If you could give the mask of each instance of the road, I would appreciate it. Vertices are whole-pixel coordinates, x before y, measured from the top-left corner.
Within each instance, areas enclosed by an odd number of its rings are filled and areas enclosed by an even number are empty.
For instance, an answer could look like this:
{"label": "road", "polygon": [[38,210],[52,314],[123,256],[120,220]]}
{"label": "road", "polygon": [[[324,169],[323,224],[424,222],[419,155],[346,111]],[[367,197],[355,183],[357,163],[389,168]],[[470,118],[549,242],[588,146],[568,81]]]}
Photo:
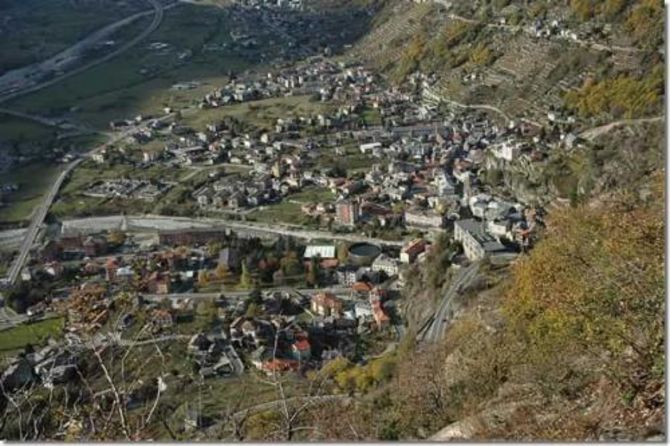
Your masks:
{"label": "road", "polygon": [[503,111],[499,108],[491,105],[485,104],[474,104],[470,105],[461,103],[450,99],[443,96],[435,92],[429,87],[423,89],[423,95],[426,99],[435,101],[442,102],[461,108],[479,110],[484,110],[496,113],[503,117],[507,123],[512,119]]}
{"label": "road", "polygon": [[391,246],[400,247],[404,246],[404,241],[391,241],[354,234],[341,234],[324,231],[306,229],[300,226],[287,224],[240,221],[212,218],[200,218],[178,217],[149,214],[145,215],[116,215],[100,217],[92,217],[68,220],[63,220],[63,230],[69,234],[84,233],[91,233],[105,229],[109,230],[120,227],[124,218],[128,223],[128,227],[139,232],[147,232],[151,230],[164,231],[168,230],[217,229],[229,229],[250,235],[266,236],[282,235],[311,241],[319,239],[334,240],[340,240],[350,242],[367,242],[383,246]]}
{"label": "road", "polygon": [[660,122],[665,118],[662,115],[657,117],[633,119],[628,119],[616,121],[597,127],[586,130],[579,134],[580,137],[587,140],[593,140],[604,134],[605,134],[614,129],[621,126],[628,126],[645,123]]}
{"label": "road", "polygon": [[[42,203],[36,208],[18,253],[8,271],[5,284],[12,285],[16,282],[21,270],[25,264],[31,249],[36,239],[43,222],[64,181],[75,168],[82,162],[96,153],[123,139],[136,132],[140,126],[138,125],[116,134],[110,137],[109,141],[93,149],[84,156],[68,164],[52,185]],[[173,115],[167,115],[159,120],[169,119]]]}
{"label": "road", "polygon": [[33,66],[26,67],[6,74],[0,81],[5,84],[14,83],[32,73],[36,70],[50,72],[59,66],[58,61],[75,57],[85,48],[90,46],[108,34],[112,30],[125,25],[145,15],[154,14],[151,24],[138,35],[115,50],[101,57],[51,79],[34,85],[27,86],[0,97],[0,103],[5,102],[23,95],[41,90],[97,66],[118,56],[134,46],[144,39],[157,29],[162,22],[164,14],[164,9],[171,8],[180,3],[174,3],[165,7],[157,0],[146,0],[152,5],[152,10],[137,14],[110,25],[88,36],[71,47],[48,60]]}
{"label": "road", "polygon": [[83,159],[79,159],[67,165],[65,169],[59,176],[56,181],[49,190],[44,200],[35,211],[27,232],[22,243],[18,254],[15,258],[7,273],[7,282],[12,285],[16,282],[18,276],[26,261],[31,248],[36,238],[40,228],[52,203],[56,196],[62,184],[69,174]]}
{"label": "road", "polygon": [[474,262],[466,267],[461,269],[450,285],[432,319],[423,332],[418,335],[422,341],[430,343],[439,341],[442,337],[453,316],[453,303],[455,299],[477,276],[479,269],[479,262]]}

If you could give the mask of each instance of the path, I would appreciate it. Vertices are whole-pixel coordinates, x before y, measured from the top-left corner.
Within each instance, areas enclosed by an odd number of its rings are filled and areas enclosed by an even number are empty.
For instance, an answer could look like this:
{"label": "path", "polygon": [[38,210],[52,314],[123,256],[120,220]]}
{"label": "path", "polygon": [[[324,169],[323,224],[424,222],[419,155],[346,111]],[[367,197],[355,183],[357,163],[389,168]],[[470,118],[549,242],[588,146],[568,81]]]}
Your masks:
{"label": "path", "polygon": [[578,135],[583,139],[589,140],[591,141],[607,133],[615,128],[622,126],[630,126],[643,123],[661,122],[664,118],[662,115],[657,117],[633,119],[626,119],[613,122],[583,131]]}

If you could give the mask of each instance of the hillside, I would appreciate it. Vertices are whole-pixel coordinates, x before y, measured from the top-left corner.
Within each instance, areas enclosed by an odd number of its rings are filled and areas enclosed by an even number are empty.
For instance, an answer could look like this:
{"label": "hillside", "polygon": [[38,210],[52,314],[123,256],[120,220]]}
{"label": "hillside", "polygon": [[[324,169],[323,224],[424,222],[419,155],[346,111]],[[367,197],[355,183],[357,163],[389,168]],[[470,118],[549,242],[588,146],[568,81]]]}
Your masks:
{"label": "hillside", "polygon": [[[545,162],[528,165],[489,165],[490,170],[500,170],[492,187],[550,205],[546,233],[533,251],[510,268],[484,264],[477,282],[462,291],[447,337],[436,344],[405,345],[397,359],[392,379],[369,390],[354,404],[323,409],[320,416],[336,411],[338,423],[324,422],[317,425],[331,434],[326,438],[372,439],[491,440],[658,440],[665,437],[664,242],[663,100],[664,96],[663,9],[661,1],[535,2],[531,8],[522,8],[523,2],[501,0],[492,2],[389,2],[374,23],[375,27],[351,52],[384,71],[390,80],[401,86],[418,77],[427,103],[450,109],[466,107],[481,108],[500,121],[521,120],[547,132],[574,132],[582,142],[574,149],[549,154]],[[404,306],[412,334],[430,316],[455,275],[447,258],[453,248],[445,237],[424,264],[414,270],[406,290]]]}

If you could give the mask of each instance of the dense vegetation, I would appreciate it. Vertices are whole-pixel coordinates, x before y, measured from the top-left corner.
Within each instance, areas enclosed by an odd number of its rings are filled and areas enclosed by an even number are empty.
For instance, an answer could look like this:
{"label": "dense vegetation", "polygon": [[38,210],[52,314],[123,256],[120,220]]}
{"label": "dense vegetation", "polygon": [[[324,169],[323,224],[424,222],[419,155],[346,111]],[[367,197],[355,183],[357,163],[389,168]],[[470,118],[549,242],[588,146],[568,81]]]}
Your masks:
{"label": "dense vegetation", "polygon": [[596,81],[589,81],[581,89],[569,92],[566,96],[566,103],[569,107],[577,110],[581,115],[586,117],[595,116],[606,113],[615,118],[623,117],[630,118],[658,113],[662,101],[664,90],[664,64],[657,64],[649,73],[642,77],[638,78],[628,75],[621,75]]}

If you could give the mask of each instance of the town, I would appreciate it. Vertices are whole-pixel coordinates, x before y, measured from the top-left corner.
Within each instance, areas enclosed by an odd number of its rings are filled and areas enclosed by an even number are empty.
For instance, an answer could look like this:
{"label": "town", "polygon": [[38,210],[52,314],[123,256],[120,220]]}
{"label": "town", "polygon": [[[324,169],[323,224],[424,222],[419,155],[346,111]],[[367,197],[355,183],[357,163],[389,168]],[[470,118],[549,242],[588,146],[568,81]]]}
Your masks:
{"label": "town", "polygon": [[[98,349],[106,349],[125,359],[135,348],[164,365],[147,376],[156,382],[159,396],[205,385],[292,376],[304,383],[338,360],[362,366],[394,353],[408,336],[433,344],[444,336],[451,320],[450,301],[475,281],[480,265],[508,266],[531,251],[542,236],[549,205],[555,197],[529,192],[509,179],[516,174],[532,184],[553,154],[572,152],[584,142],[573,131],[574,117],[548,113],[549,130],[525,120],[502,119],[499,114],[457,107],[434,97],[435,76],[416,71],[399,87],[359,60],[332,57],[328,50],[293,63],[277,63],[267,68],[237,72],[184,108],[158,107],[151,113],[116,117],[105,125],[116,139],[86,154],[65,153],[61,160],[67,167],[36,225],[7,232],[0,240],[3,287],[0,293],[0,333],[50,325],[45,335],[5,352],[0,388],[12,396],[34,387],[52,390],[78,381],[85,370],[97,378],[94,394],[105,393],[110,379]],[[453,283],[418,333],[408,331],[406,285],[414,279],[418,269],[446,250],[449,254],[443,263]],[[302,1],[244,1],[237,2],[237,15],[260,9],[269,19],[305,8]],[[194,420],[189,410],[184,429],[203,429],[221,422],[212,408],[205,419],[201,406]],[[142,386],[130,388],[121,403],[128,411],[152,402]],[[555,23],[548,29],[538,22],[534,28],[538,38],[554,35],[577,40]],[[247,49],[256,47],[254,33],[230,32],[234,44]],[[200,84],[188,80],[172,85],[171,91],[190,91]],[[0,183],[0,196],[17,192],[18,184]],[[168,45],[153,41],[151,51],[164,51]]]}

